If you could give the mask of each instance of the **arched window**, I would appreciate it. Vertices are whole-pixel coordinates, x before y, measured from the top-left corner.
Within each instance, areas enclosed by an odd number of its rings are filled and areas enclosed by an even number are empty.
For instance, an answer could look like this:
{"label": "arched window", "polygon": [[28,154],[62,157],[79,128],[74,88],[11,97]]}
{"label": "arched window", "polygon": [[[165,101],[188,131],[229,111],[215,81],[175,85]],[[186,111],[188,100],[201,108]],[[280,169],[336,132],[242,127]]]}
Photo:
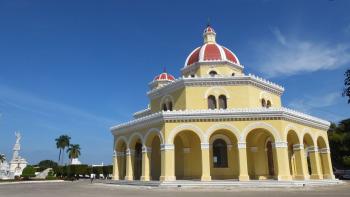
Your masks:
{"label": "arched window", "polygon": [[215,96],[211,95],[209,96],[208,97],[208,109],[216,109],[217,107],[216,100]]}
{"label": "arched window", "polygon": [[227,99],[225,95],[220,95],[219,98],[219,109],[227,109]]}
{"label": "arched window", "polygon": [[271,107],[271,103],[270,100],[267,100],[266,106],[267,108]]}
{"label": "arched window", "polygon": [[216,71],[210,71],[209,74],[212,78],[213,77],[218,74],[217,73]]}
{"label": "arched window", "polygon": [[232,76],[235,76],[235,73],[232,73]]}
{"label": "arched window", "polygon": [[168,108],[171,112],[173,108],[173,106],[172,102],[169,102],[168,104]]}
{"label": "arched window", "polygon": [[226,142],[222,139],[216,139],[213,143],[213,160],[214,168],[226,168],[228,167],[227,154],[227,146]]}
{"label": "arched window", "polygon": [[265,99],[262,99],[261,102],[262,107],[266,107],[266,103]]}
{"label": "arched window", "polygon": [[162,107],[163,109],[163,111],[167,111],[168,109],[166,103],[163,103]]}

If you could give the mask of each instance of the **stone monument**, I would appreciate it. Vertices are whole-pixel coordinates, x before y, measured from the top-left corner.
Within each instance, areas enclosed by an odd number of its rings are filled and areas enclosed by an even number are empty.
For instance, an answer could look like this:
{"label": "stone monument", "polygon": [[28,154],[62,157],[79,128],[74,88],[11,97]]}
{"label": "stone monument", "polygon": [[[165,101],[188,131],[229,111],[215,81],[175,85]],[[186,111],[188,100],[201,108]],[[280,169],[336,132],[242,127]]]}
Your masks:
{"label": "stone monument", "polygon": [[9,163],[5,160],[0,166],[0,179],[13,179],[17,176],[19,176],[21,175],[23,170],[27,165],[27,161],[19,155],[20,148],[20,144],[21,136],[19,132],[15,132],[16,140],[16,142],[13,148],[13,155],[12,159]]}

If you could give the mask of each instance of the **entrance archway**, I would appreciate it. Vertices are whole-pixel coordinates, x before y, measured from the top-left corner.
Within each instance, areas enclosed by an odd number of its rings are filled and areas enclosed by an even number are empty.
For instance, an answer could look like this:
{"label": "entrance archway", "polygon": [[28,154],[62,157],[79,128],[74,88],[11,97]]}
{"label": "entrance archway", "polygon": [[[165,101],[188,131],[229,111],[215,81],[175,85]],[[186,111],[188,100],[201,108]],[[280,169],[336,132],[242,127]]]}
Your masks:
{"label": "entrance archway", "polygon": [[300,151],[300,141],[296,131],[292,130],[289,130],[287,134],[288,153],[289,165],[290,169],[290,173],[292,176],[294,178],[298,176],[303,176],[302,166],[302,162],[301,164],[303,158],[300,158],[300,154],[296,154],[298,153],[295,151]]}
{"label": "entrance archway", "polygon": [[195,132],[188,130],[179,132],[174,138],[175,154],[175,175],[177,180],[186,179],[200,179],[202,174],[202,167],[201,163],[202,159],[201,152],[201,148],[200,146],[201,142],[199,136]]}
{"label": "entrance archway", "polygon": [[273,144],[275,141],[273,135],[268,131],[264,129],[254,129],[248,133],[246,140],[247,144],[247,151],[248,169],[248,173],[251,179],[270,179],[276,177],[276,155],[274,147],[273,149]]}
{"label": "entrance archway", "polygon": [[319,136],[317,139],[317,145],[319,149],[320,164],[321,168],[321,172],[323,176],[323,178],[326,178],[328,177],[333,173],[330,171],[331,167],[330,169],[331,164],[328,162],[330,161],[328,158],[329,151],[326,143],[323,137]]}
{"label": "entrance archway", "polygon": [[133,165],[134,175],[134,179],[139,181],[142,174],[142,143],[138,142],[135,145],[134,159]]}
{"label": "entrance archway", "polygon": [[153,138],[151,146],[151,162],[150,160],[151,169],[150,174],[151,172],[151,179],[154,180],[159,180],[161,172],[161,159],[160,144],[160,140],[157,136]]}
{"label": "entrance archway", "polygon": [[116,146],[116,151],[118,159],[117,160],[119,180],[121,180],[125,179],[126,173],[126,155],[127,145],[126,141],[120,140],[118,140]]}
{"label": "entrance archway", "polygon": [[217,179],[215,180],[230,179],[237,179],[239,174],[239,163],[237,143],[237,138],[234,133],[225,129],[221,129],[212,133],[209,139],[210,149],[210,173],[212,180]]}
{"label": "entrance archway", "polygon": [[312,175],[313,173],[316,169],[315,163],[311,161],[310,153],[314,147],[314,143],[312,138],[310,134],[306,133],[303,138],[303,142],[305,151],[305,158],[308,170],[309,175]]}

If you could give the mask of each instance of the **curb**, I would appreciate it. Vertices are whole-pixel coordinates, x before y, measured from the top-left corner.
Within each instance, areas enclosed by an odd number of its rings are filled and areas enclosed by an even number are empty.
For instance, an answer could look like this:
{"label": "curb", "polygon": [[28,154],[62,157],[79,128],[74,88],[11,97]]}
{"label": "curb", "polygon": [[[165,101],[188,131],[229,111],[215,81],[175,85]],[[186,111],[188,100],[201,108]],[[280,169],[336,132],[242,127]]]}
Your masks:
{"label": "curb", "polygon": [[39,183],[61,183],[65,181],[63,180],[52,180],[50,181],[26,181],[10,182],[6,182],[0,183],[0,185],[5,185],[20,184],[27,184],[36,183],[34,184]]}

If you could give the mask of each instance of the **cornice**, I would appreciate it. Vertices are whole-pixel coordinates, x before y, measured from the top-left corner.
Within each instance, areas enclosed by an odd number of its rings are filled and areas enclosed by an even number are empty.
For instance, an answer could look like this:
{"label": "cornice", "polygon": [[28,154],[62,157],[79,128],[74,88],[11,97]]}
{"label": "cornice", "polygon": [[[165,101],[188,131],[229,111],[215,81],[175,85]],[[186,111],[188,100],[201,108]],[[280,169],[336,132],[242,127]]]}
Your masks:
{"label": "cornice", "polygon": [[286,108],[282,107],[280,108],[244,108],[212,110],[189,110],[167,111],[163,111],[155,113],[114,126],[110,128],[113,134],[119,133],[123,133],[142,128],[155,124],[163,122],[183,122],[208,121],[238,121],[261,120],[285,120],[301,124],[315,128],[323,130],[329,130],[330,122],[293,110]]}
{"label": "cornice", "polygon": [[248,75],[237,76],[231,77],[224,76],[206,77],[197,77],[193,78],[191,77],[185,78],[180,78],[171,83],[168,84],[156,89],[151,90],[147,94],[150,99],[154,99],[160,97],[183,87],[187,86],[202,87],[220,86],[243,85],[252,85],[260,88],[267,91],[281,96],[284,91],[283,87],[262,78],[250,74]]}
{"label": "cornice", "polygon": [[181,70],[181,72],[182,74],[187,73],[193,71],[195,71],[198,67],[203,66],[223,65],[229,65],[239,70],[243,70],[244,68],[244,66],[240,64],[235,63],[230,61],[224,60],[223,61],[219,60],[207,60],[205,61],[197,62],[190,65],[185,65]]}

